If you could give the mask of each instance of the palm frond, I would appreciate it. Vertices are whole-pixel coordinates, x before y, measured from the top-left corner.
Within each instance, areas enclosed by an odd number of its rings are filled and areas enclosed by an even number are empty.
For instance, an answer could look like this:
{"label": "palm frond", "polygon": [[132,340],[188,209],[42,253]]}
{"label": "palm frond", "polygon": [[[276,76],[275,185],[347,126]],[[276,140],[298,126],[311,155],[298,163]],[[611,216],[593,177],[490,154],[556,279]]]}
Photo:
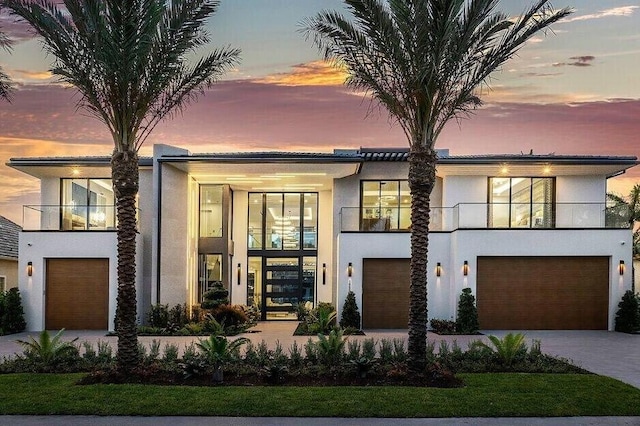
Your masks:
{"label": "palm frond", "polygon": [[432,149],[438,135],[449,120],[468,115],[482,103],[477,91],[487,84],[491,74],[515,54],[534,35],[571,13],[570,9],[553,10],[547,0],[538,0],[518,18],[512,19],[496,10],[499,0],[431,0],[427,1],[405,0],[343,0],[351,16],[348,18],[334,11],[324,11],[302,22],[302,32],[324,53],[324,58],[346,67],[349,74],[348,84],[367,92],[388,109],[407,135],[410,145],[419,144]]}
{"label": "palm frond", "polygon": [[192,66],[188,64],[189,55],[210,41],[204,24],[217,10],[220,2],[213,0],[133,0],[126,2],[111,0],[64,0],[64,9],[47,0],[6,0],[5,5],[11,12],[27,21],[41,37],[46,50],[54,57],[53,74],[77,88],[81,95],[77,106],[107,124],[117,151],[138,150],[158,123],[183,109],[238,61],[240,50],[228,48],[215,50]]}

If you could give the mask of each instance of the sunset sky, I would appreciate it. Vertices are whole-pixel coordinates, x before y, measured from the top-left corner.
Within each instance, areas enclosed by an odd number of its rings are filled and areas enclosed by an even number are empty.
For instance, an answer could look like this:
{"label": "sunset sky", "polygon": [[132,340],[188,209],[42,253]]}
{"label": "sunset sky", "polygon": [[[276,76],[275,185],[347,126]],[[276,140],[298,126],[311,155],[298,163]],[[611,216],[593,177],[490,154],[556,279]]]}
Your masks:
{"label": "sunset sky", "polygon": [[[299,21],[324,9],[342,9],[341,0],[223,0],[219,11],[209,23],[213,46],[232,46],[242,49],[242,63],[181,115],[160,125],[148,140],[141,154],[148,155],[154,142],[182,146],[194,152],[273,150],[328,151],[337,148],[408,146],[402,131],[391,123],[383,110],[371,109],[369,100],[341,85],[344,77],[323,63],[317,50],[299,32]],[[437,144],[437,148],[448,148],[453,155],[533,152],[537,154],[640,155],[640,2],[636,0],[574,0],[552,2],[555,7],[573,6],[575,13],[532,40],[492,78],[491,91],[483,94],[484,105],[471,119],[449,123]],[[12,104],[0,102],[0,213],[21,224],[23,204],[39,204],[38,181],[3,165],[12,157],[41,156],[110,155],[113,143],[103,124],[75,110],[76,95],[72,89],[62,87],[48,72],[51,61],[24,24],[15,24],[9,16],[0,14],[0,28],[15,41],[12,53],[0,52],[0,65],[17,83]],[[625,194],[634,183],[640,183],[640,166],[611,181],[608,189]],[[499,8],[512,15],[520,14],[533,0],[503,0]]]}

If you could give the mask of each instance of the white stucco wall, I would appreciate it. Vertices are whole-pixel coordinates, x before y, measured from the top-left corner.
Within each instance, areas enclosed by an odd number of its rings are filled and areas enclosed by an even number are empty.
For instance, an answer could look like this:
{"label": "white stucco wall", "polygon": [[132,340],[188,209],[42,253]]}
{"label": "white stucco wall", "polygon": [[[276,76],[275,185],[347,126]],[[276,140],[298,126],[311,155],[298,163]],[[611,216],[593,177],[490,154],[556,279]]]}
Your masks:
{"label": "white stucco wall", "polygon": [[[45,272],[46,258],[109,258],[109,311],[108,324],[109,330],[113,330],[115,317],[117,292],[117,244],[115,232],[77,232],[21,232],[19,238],[19,248],[20,252],[19,271],[26,271],[28,261],[33,262],[33,275],[29,278],[26,273],[19,273],[19,288],[22,296],[26,322],[28,331],[40,331],[44,329],[45,323]],[[141,265],[143,247],[142,238],[137,237],[137,247],[136,264]],[[142,283],[141,274],[137,274],[136,289],[137,295],[142,292]],[[141,318],[142,307],[140,297],[137,304],[138,318]]]}
{"label": "white stucco wall", "polygon": [[[631,271],[628,267],[623,276],[619,276],[618,265],[620,260],[624,260],[626,265],[632,265],[630,249],[631,231],[622,229],[598,230],[461,230],[450,233],[432,233],[429,238],[428,297],[429,318],[455,319],[458,297],[464,287],[469,286],[476,295],[477,256],[606,256],[611,258],[609,296],[609,330],[613,329],[616,309],[623,292],[631,288]],[[397,234],[345,233],[338,236],[338,256],[337,271],[338,287],[337,296],[339,313],[348,290],[347,264],[353,262],[352,288],[356,295],[358,306],[362,307],[362,258],[410,258],[410,234]],[[438,261],[442,266],[441,278],[435,277],[435,268]],[[469,273],[466,278],[463,274],[463,264],[466,259],[469,263]]]}
{"label": "white stucco wall", "polygon": [[189,272],[189,197],[189,178],[186,173],[165,163],[162,167],[162,199],[160,216],[161,226],[160,275],[160,303],[172,306],[176,304],[183,304],[188,300],[190,283],[188,282]]}

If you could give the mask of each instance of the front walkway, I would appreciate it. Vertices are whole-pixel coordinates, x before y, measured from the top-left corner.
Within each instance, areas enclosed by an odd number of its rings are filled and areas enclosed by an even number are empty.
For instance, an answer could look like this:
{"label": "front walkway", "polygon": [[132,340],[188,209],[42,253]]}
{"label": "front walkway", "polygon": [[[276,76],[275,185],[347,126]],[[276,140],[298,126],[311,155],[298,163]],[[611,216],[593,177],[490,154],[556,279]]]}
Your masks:
{"label": "front walkway", "polygon": [[[528,343],[533,339],[541,340],[543,352],[569,359],[581,367],[598,374],[612,377],[640,388],[640,335],[630,335],[616,332],[598,331],[525,331]],[[292,336],[297,322],[261,322],[249,333],[243,334],[255,344],[264,340],[272,349],[278,341],[286,352],[295,341],[302,348],[309,338],[308,336]],[[79,337],[78,342],[88,341],[95,346],[97,341],[108,341],[115,352],[118,338],[111,336],[106,336],[104,331],[66,331],[64,340]],[[14,340],[19,339],[24,340],[38,333],[21,333],[13,335],[0,336],[0,357],[9,356],[21,352],[21,347]],[[138,338],[142,344],[150,345],[153,340],[159,340],[162,346],[171,343],[176,344],[181,350],[192,342],[197,341],[198,337],[154,337],[142,336]],[[349,339],[362,340],[368,338],[380,339],[407,338],[407,330],[366,330],[367,336],[350,336]],[[440,341],[446,341],[451,344],[454,340],[465,349],[470,341],[478,339],[487,340],[486,336],[441,336],[428,332],[428,339],[436,342],[436,350]],[[485,335],[492,334],[502,337],[509,331],[484,331]]]}

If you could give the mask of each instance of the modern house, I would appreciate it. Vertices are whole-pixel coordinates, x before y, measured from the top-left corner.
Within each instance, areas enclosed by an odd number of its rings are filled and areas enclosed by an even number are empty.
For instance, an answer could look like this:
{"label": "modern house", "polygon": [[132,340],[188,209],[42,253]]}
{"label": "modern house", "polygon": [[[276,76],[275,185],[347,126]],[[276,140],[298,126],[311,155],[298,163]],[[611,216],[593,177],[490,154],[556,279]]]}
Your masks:
{"label": "modern house", "polygon": [[0,293],[14,287],[18,287],[18,244],[21,227],[7,218],[0,216]]}
{"label": "modern house", "polygon": [[[340,310],[349,289],[355,292],[365,328],[405,328],[407,323],[410,244],[410,195],[407,182],[409,153],[404,149],[336,150],[332,153],[261,152],[251,153],[196,154],[166,145],[155,145],[153,157],[140,159],[139,228],[137,263],[138,310],[141,320],[152,303],[197,305],[204,294],[218,280],[229,289],[232,303],[259,305],[263,320],[294,320],[297,303],[333,302]],[[481,329],[612,329],[616,307],[624,291],[631,288],[632,234],[622,212],[606,207],[606,180],[638,164],[635,157],[603,156],[525,155],[454,156],[440,150],[436,185],[431,196],[428,295],[429,318],[454,319],[458,297],[464,287],[470,287],[477,299]],[[14,158],[8,165],[41,180],[41,206],[24,206],[24,229],[20,236],[20,284],[29,329],[113,329],[116,304],[116,223],[108,157],[70,157],[62,158]]]}

